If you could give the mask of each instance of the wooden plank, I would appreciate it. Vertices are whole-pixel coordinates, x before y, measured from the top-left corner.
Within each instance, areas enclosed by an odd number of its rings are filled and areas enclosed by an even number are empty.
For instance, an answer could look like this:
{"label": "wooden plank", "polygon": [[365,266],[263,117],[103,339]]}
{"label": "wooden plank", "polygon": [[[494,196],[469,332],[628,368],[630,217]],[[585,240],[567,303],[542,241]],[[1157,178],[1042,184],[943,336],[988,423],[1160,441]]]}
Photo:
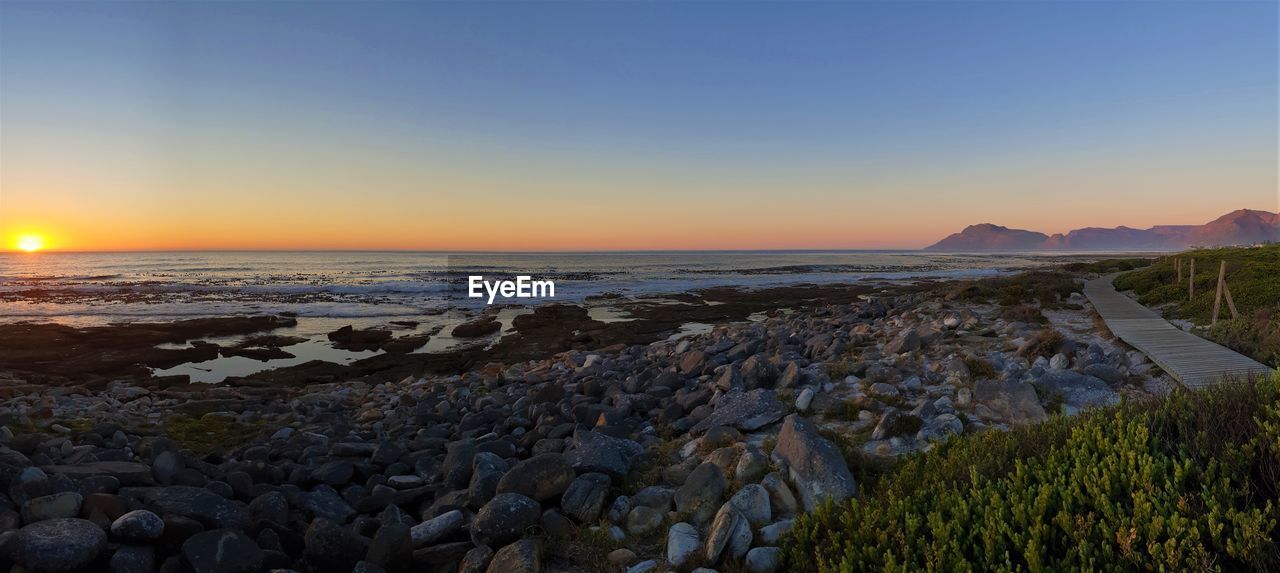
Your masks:
{"label": "wooden plank", "polygon": [[[1090,281],[1085,285],[1084,293],[1112,332],[1120,339],[1147,355],[1153,362],[1185,387],[1198,388],[1211,386],[1227,378],[1244,378],[1271,373],[1271,368],[1238,353],[1175,327],[1156,313],[1130,298],[1116,291],[1112,283],[1115,274]],[[1189,296],[1193,294],[1194,262],[1192,258],[1188,283]],[[1228,301],[1228,307],[1234,306],[1223,279],[1222,284],[1223,295]],[[1220,277],[1224,272],[1224,268],[1220,268]]]}

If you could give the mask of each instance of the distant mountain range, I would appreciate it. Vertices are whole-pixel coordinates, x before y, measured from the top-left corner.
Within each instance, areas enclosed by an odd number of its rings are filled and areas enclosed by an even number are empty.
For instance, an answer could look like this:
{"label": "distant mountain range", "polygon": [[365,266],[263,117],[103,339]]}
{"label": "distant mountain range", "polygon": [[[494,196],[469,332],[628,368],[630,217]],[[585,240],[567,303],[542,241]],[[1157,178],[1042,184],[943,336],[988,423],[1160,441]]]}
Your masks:
{"label": "distant mountain range", "polygon": [[1040,250],[1176,250],[1197,246],[1220,246],[1252,244],[1266,242],[1280,242],[1280,213],[1242,209],[1234,211],[1202,225],[1166,225],[1140,229],[1126,227],[1077,229],[1064,234],[1047,235],[1039,232],[1009,228],[988,223],[972,225],[926,248],[933,251],[1017,251]]}

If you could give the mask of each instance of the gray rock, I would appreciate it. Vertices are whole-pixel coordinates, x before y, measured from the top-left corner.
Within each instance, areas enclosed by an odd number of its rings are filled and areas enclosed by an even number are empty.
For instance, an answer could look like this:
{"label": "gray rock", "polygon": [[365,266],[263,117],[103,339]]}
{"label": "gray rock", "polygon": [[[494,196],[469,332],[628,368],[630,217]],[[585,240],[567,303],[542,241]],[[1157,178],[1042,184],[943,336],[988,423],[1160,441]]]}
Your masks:
{"label": "gray rock", "polygon": [[461,510],[452,510],[418,524],[411,528],[411,543],[414,548],[435,544],[454,535],[461,529],[465,522],[465,517]]}
{"label": "gray rock", "polygon": [[1065,355],[1061,353],[1057,353],[1049,360],[1049,367],[1056,370],[1062,370],[1068,368],[1070,364],[1069,358]]}
{"label": "gray rock", "polygon": [[586,473],[574,479],[565,491],[561,499],[561,508],[564,514],[581,523],[593,523],[599,518],[607,497],[611,479],[607,475],[600,473]]}
{"label": "gray rock", "polygon": [[658,530],[661,525],[666,515],[652,508],[644,506],[637,506],[632,509],[626,518],[627,532],[632,535],[641,537],[646,536]]}
{"label": "gray rock", "polygon": [[152,462],[152,470],[155,481],[163,485],[171,485],[176,475],[185,467],[181,459],[175,451],[167,450],[159,453]]}
{"label": "gray rock", "polygon": [[497,493],[520,493],[541,502],[560,497],[575,479],[574,468],[564,461],[565,456],[558,453],[548,453],[534,456],[517,463],[502,477],[497,486]]}
{"label": "gray rock", "polygon": [[796,514],[799,509],[799,505],[791,489],[782,477],[777,474],[770,474],[761,479],[761,485],[768,491],[771,513],[775,516],[787,516]]}
{"label": "gray rock", "polygon": [[154,513],[146,510],[135,510],[124,514],[115,520],[111,525],[111,534],[116,538],[125,542],[149,542],[159,539],[164,533],[164,520]]}
{"label": "gray rock", "polygon": [[899,354],[916,350],[921,347],[921,340],[915,328],[913,328],[905,331],[884,346],[883,352],[886,356]]}
{"label": "gray rock", "polygon": [[107,535],[100,527],[87,520],[75,518],[65,518],[41,521],[24,527],[12,536],[7,543],[9,552],[14,561],[33,573],[58,573],[82,569],[93,561],[107,545]]}
{"label": "gray rock", "polygon": [[368,550],[364,560],[388,571],[399,571],[407,569],[412,566],[413,554],[410,527],[402,522],[384,523],[377,531],[370,542]]}
{"label": "gray rock", "polygon": [[368,552],[368,540],[347,528],[323,518],[313,519],[304,536],[304,555],[310,564],[322,571],[343,572],[351,571],[355,565]]}
{"label": "gray rock", "polygon": [[340,524],[346,522],[356,515],[356,511],[335,491],[327,485],[322,485],[312,491],[299,493],[296,498],[296,505],[313,518],[323,518]]}
{"label": "gray rock", "polygon": [[800,393],[795,402],[795,407],[797,411],[803,413],[808,411],[811,405],[815,395],[813,389],[809,388],[804,388]]}
{"label": "gray rock", "polygon": [[918,441],[933,443],[944,441],[952,436],[960,435],[963,431],[963,423],[953,414],[941,414],[926,422],[917,433],[915,437]]}
{"label": "gray rock", "polygon": [[484,573],[486,570],[494,555],[493,550],[486,546],[478,546],[467,552],[459,565],[458,573]]}
{"label": "gray rock", "polygon": [[156,560],[155,551],[151,546],[123,545],[112,556],[108,565],[110,573],[154,573],[156,569]]}
{"label": "gray rock", "polygon": [[699,555],[702,545],[698,530],[692,524],[680,522],[671,526],[668,532],[666,557],[669,565],[678,571],[686,571],[696,565],[699,560]]}
{"label": "gray rock", "polygon": [[772,517],[768,492],[761,484],[749,484],[744,486],[730,498],[728,503],[741,513],[751,525],[757,527],[769,523]]}
{"label": "gray rock", "polygon": [[243,532],[235,529],[216,529],[195,534],[182,543],[182,554],[195,573],[255,573],[262,567],[265,556],[255,542]]}
{"label": "gray rock", "polygon": [[289,516],[289,505],[286,497],[283,493],[276,491],[271,491],[258,496],[249,503],[248,511],[254,521],[269,521],[281,524],[287,523]]}
{"label": "gray rock", "polygon": [[696,467],[675,494],[674,499],[677,511],[686,515],[696,523],[705,523],[713,517],[719,506],[721,498],[727,486],[727,481],[720,467],[711,462],[705,462]]}
{"label": "gray rock", "polygon": [[575,470],[580,473],[596,472],[606,474],[612,477],[622,477],[628,474],[631,470],[633,460],[643,452],[643,448],[632,440],[617,438],[593,431],[575,430],[569,449],[564,455],[564,461]]}
{"label": "gray rock", "polygon": [[658,562],[655,560],[646,560],[631,566],[626,569],[626,573],[655,573],[658,569]]}
{"label": "gray rock", "polygon": [[316,481],[333,486],[340,486],[349,483],[354,475],[354,466],[351,461],[341,460],[336,460],[322,464],[311,471],[311,478]]}
{"label": "gray rock", "polygon": [[1124,374],[1117,368],[1108,364],[1100,363],[1087,366],[1082,370],[1083,374],[1098,378],[1109,384],[1114,385],[1120,384],[1124,382]]}
{"label": "gray rock", "polygon": [[775,573],[778,569],[780,565],[781,555],[780,548],[776,547],[757,547],[750,550],[746,555],[744,563],[744,568],[747,573]]}
{"label": "gray rock", "polygon": [[827,500],[842,501],[857,495],[856,484],[841,453],[836,445],[819,435],[815,427],[808,420],[792,413],[785,420],[773,453],[773,459],[787,470],[798,491],[801,503],[806,511],[811,512]]}
{"label": "gray rock", "polygon": [[661,486],[649,486],[640,490],[634,495],[630,497],[630,504],[633,506],[644,506],[652,508],[661,512],[667,512],[671,510],[674,498],[674,491],[669,488]]}
{"label": "gray rock", "polygon": [[760,528],[757,540],[761,543],[768,545],[777,545],[785,535],[790,532],[793,526],[793,520],[787,519]]}
{"label": "gray rock", "polygon": [[973,397],[977,413],[984,416],[1017,425],[1037,423],[1046,419],[1047,415],[1038,398],[1034,387],[1016,380],[978,380],[974,386]]}
{"label": "gray rock", "polygon": [[885,409],[879,421],[870,436],[871,440],[883,440],[894,436],[901,416],[901,412],[895,408],[890,407]]}
{"label": "gray rock", "polygon": [[1065,370],[1047,372],[1034,382],[1035,386],[1046,399],[1052,395],[1061,398],[1063,412],[1068,415],[1073,415],[1085,409],[1114,405],[1120,402],[1120,395],[1102,380],[1096,377]]}
{"label": "gray rock", "polygon": [[709,529],[704,550],[704,557],[708,564],[716,564],[723,559],[727,561],[734,561],[742,559],[750,548],[753,535],[750,525],[742,514],[730,504],[726,503],[718,511]]}
{"label": "gray rock", "polygon": [[120,496],[138,499],[158,514],[173,514],[191,518],[211,528],[232,528],[243,527],[247,522],[248,514],[243,506],[202,488],[187,486],[170,486],[166,487],[129,487],[120,489]]}
{"label": "gray rock", "polygon": [[476,545],[502,546],[519,538],[527,528],[537,523],[541,515],[540,505],[534,500],[524,495],[513,493],[505,493],[497,495],[478,511],[472,525],[471,536]]}
{"label": "gray rock", "polygon": [[27,501],[21,508],[21,514],[23,522],[28,524],[44,520],[77,517],[79,516],[83,498],[79,493],[69,492],[62,492],[34,498]]}
{"label": "gray rock", "polygon": [[716,426],[731,426],[744,431],[753,431],[773,423],[782,418],[786,411],[785,407],[778,399],[772,390],[762,388],[743,392],[730,392],[721,397],[711,414],[693,426],[690,431],[695,435],[700,434]]}
{"label": "gray rock", "polygon": [[505,546],[495,553],[487,569],[487,573],[541,573],[541,561],[540,550],[537,542],[530,539],[523,539]]}

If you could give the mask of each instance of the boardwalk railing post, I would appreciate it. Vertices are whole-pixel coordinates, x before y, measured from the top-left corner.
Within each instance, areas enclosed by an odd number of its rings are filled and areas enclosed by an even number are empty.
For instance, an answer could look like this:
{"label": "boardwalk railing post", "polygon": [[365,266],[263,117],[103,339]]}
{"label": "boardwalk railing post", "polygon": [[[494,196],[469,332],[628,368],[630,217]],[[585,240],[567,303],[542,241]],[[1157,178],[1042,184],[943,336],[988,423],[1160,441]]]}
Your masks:
{"label": "boardwalk railing post", "polygon": [[1182,258],[1175,258],[1175,266],[1177,278],[1175,284],[1181,284],[1182,280]]}
{"label": "boardwalk railing post", "polygon": [[1220,267],[1211,321],[1211,326],[1216,325],[1222,301],[1225,279],[1225,260],[1220,262]]}
{"label": "boardwalk railing post", "polygon": [[1230,310],[1233,320],[1239,317],[1237,310],[1232,298],[1229,288],[1229,286],[1224,279],[1222,283],[1223,289],[1228,308]]}

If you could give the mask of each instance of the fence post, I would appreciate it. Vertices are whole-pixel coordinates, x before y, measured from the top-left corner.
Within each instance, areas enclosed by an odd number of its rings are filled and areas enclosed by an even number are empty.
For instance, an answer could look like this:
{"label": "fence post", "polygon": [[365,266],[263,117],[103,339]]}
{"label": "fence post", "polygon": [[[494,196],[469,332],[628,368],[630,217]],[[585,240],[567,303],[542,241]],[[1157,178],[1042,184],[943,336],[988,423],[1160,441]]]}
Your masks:
{"label": "fence post", "polygon": [[1190,261],[1190,268],[1188,284],[1189,290],[1189,300],[1194,299],[1194,282],[1195,264],[1195,260],[1193,257]]}
{"label": "fence post", "polygon": [[1176,284],[1181,284],[1182,280],[1182,258],[1175,258],[1175,265],[1177,276]]}

